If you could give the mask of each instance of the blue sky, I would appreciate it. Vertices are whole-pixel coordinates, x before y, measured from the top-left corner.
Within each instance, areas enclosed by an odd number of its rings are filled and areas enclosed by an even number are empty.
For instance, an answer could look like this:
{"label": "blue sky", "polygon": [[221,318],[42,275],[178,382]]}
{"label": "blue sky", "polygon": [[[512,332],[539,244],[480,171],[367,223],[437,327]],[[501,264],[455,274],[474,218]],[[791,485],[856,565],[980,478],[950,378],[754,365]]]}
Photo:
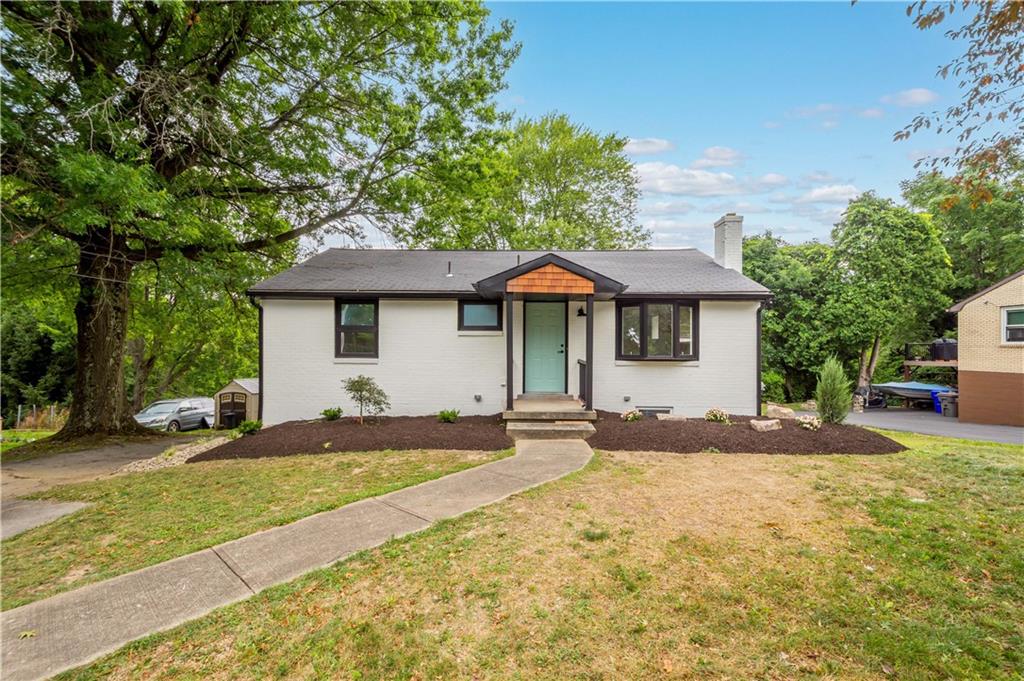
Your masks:
{"label": "blue sky", "polygon": [[502,107],[531,118],[555,110],[592,129],[629,136],[643,191],[641,221],[653,230],[655,247],[688,246],[710,249],[713,220],[728,210],[744,214],[747,234],[770,228],[791,242],[826,238],[850,196],[865,189],[898,199],[900,181],[914,176],[914,158],[956,144],[928,133],[895,143],[891,136],[919,112],[944,108],[957,99],[956,84],[936,77],[937,67],[950,61],[962,49],[937,30],[922,32],[913,27],[902,4],[838,3],[625,4],[621,3],[491,3],[493,20],[512,19],[523,52],[508,75],[508,89],[501,97]]}

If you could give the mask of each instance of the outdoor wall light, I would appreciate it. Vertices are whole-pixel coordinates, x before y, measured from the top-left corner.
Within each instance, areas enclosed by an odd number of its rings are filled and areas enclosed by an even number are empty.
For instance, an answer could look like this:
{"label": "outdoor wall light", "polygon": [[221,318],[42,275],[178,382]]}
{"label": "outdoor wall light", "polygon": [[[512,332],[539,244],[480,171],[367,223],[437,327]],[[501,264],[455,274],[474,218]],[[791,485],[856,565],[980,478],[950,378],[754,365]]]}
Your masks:
{"label": "outdoor wall light", "polygon": [[584,307],[581,306],[578,310],[577,315],[579,317],[586,317],[587,315]]}
{"label": "outdoor wall light", "polygon": [[474,396],[474,400],[477,402],[481,402],[482,400],[482,395],[480,394],[475,394]]}
{"label": "outdoor wall light", "polygon": [[631,400],[631,396],[627,395],[626,394],[623,398],[624,402],[628,402]]}

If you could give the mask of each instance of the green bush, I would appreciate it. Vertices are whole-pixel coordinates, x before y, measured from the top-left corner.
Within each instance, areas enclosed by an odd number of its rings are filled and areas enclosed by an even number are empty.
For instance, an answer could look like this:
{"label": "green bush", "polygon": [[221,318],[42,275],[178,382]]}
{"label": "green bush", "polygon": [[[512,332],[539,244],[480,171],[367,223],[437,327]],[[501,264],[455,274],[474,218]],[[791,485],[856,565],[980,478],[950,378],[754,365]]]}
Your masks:
{"label": "green bush", "polygon": [[342,416],[343,412],[342,408],[338,407],[333,407],[329,408],[325,408],[321,413],[321,414],[326,421],[332,421],[337,420]]}
{"label": "green bush", "polygon": [[381,387],[370,377],[362,375],[343,380],[344,387],[350,398],[359,405],[359,420],[362,425],[364,418],[364,414],[374,416],[381,414],[391,407],[388,397]]}
{"label": "green bush", "polygon": [[836,357],[832,356],[825,361],[818,375],[818,380],[815,396],[819,417],[823,423],[841,423],[846,417],[851,405],[852,399],[851,382],[847,379],[841,363]]}
{"label": "green bush", "polygon": [[460,414],[459,410],[451,409],[440,411],[437,416],[437,420],[442,423],[455,423],[457,420]]}
{"label": "green bush", "polygon": [[762,399],[766,402],[778,403],[780,404],[786,402],[784,388],[784,378],[778,371],[769,370],[762,373],[763,391]]}
{"label": "green bush", "polygon": [[643,413],[637,409],[633,409],[625,412],[621,415],[622,420],[629,422],[633,422],[641,420],[643,417]]}
{"label": "green bush", "polygon": [[243,435],[251,435],[256,433],[262,429],[262,422],[259,420],[247,420],[239,424],[237,428],[238,432]]}

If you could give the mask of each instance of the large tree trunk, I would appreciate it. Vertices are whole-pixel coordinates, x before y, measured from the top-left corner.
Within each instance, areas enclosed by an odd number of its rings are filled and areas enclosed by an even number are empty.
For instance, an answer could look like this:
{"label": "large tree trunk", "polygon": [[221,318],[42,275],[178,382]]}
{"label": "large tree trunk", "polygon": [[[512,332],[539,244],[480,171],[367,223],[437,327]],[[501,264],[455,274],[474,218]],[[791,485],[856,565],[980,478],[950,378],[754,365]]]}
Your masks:
{"label": "large tree trunk", "polygon": [[104,237],[81,245],[78,266],[79,294],[75,307],[77,328],[76,369],[70,413],[66,424],[56,437],[65,440],[96,434],[130,434],[148,432],[134,421],[125,393],[123,370],[127,332],[129,297],[128,283],[134,264],[125,255],[128,251],[117,237],[106,233]]}

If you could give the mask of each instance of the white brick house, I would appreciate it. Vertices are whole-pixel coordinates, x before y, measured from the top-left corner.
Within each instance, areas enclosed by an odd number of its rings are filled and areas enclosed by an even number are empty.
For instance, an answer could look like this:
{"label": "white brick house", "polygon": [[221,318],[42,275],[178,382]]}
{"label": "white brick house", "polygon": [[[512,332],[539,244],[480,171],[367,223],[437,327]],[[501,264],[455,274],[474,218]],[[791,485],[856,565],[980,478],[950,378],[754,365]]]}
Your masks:
{"label": "white brick house", "polygon": [[493,414],[510,408],[515,395],[535,393],[575,394],[588,407],[613,411],[642,408],[695,416],[714,406],[732,413],[757,414],[760,404],[760,309],[770,292],[742,275],[742,218],[729,214],[716,223],[716,258],[692,249],[628,251],[436,251],[331,249],[249,290],[261,310],[261,416],[266,424],[316,417],[324,407],[340,405],[351,412],[341,381],[359,373],[373,377],[391,397],[391,414],[420,415],[456,408],[464,414]]}

